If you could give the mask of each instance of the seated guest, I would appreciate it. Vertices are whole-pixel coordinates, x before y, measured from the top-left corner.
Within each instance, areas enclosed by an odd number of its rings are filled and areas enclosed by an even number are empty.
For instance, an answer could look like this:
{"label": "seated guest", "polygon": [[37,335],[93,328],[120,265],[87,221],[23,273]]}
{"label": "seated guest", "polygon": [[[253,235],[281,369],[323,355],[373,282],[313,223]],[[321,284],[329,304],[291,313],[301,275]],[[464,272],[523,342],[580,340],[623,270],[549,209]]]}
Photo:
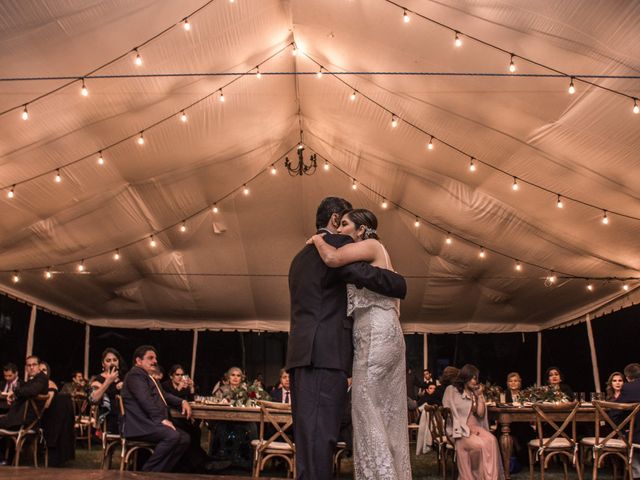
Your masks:
{"label": "seated guest", "polygon": [[7,363],[3,368],[3,378],[0,382],[0,413],[5,413],[8,411],[9,407],[7,400],[8,395],[16,389],[19,385],[18,368],[14,363]]}
{"label": "seated guest", "polygon": [[162,386],[164,390],[178,397],[192,402],[194,398],[195,389],[193,381],[185,372],[182,366],[178,364],[171,366],[169,373],[169,379],[162,383]]}
{"label": "seated guest", "polygon": [[[0,429],[18,429],[22,424],[27,424],[35,419],[35,413],[28,406],[28,401],[35,398],[39,395],[43,395],[47,393],[48,383],[48,378],[40,369],[40,363],[38,357],[32,355],[26,358],[26,365],[25,369],[27,377],[27,381],[8,394],[7,399],[9,406],[9,410],[7,414],[0,416]],[[24,414],[26,409],[29,414]]]}
{"label": "seated guest", "polygon": [[436,393],[437,387],[435,383],[430,383],[425,390],[423,395],[418,398],[418,407],[424,404],[433,405],[438,405],[442,398]]}
{"label": "seated guest", "polygon": [[134,365],[125,378],[121,393],[125,408],[125,415],[123,425],[123,435],[128,439],[150,442],[156,445],[153,453],[142,467],[142,471],[170,472],[188,448],[190,441],[189,435],[175,426],[169,417],[169,406],[180,410],[189,419],[191,415],[191,408],[188,402],[162,390],[160,386],[152,376],[157,366],[157,354],[154,348],[146,344],[137,348],[134,353],[133,360]]}
{"label": "seated guest", "polygon": [[107,348],[102,353],[101,359],[102,369],[102,373],[93,377],[90,383],[91,390],[90,399],[92,403],[99,406],[99,423],[106,422],[106,432],[115,434],[119,434],[119,409],[116,398],[123,386],[123,373],[126,368],[119,352],[112,348]]}
{"label": "seated guest", "polygon": [[565,383],[565,380],[559,368],[554,366],[548,368],[545,374],[547,381],[548,386],[553,389],[558,390],[565,394],[570,401],[574,400],[574,395],[573,391],[569,385]]}
{"label": "seated guest", "polygon": [[86,386],[86,381],[84,378],[83,373],[79,371],[75,371],[72,376],[71,381],[64,384],[61,390],[61,393],[65,393],[74,396],[86,396],[85,388]]}
{"label": "seated guest", "polygon": [[490,433],[488,425],[488,414],[483,393],[483,387],[478,382],[479,371],[475,366],[468,364],[463,366],[453,383],[446,388],[443,400],[443,406],[450,409],[450,415],[447,420],[447,432],[454,439],[459,476],[460,480],[473,480],[477,478],[485,480],[495,480],[504,478],[500,453],[497,439]]}
{"label": "seated guest", "polygon": [[289,374],[284,368],[280,370],[280,387],[276,389],[271,393],[272,402],[291,404],[290,381]]}
{"label": "seated guest", "polygon": [[42,373],[44,373],[48,378],[48,392],[53,392],[54,394],[58,392],[58,388],[56,384],[51,379],[51,369],[48,363],[44,361],[40,360],[39,367]]}
{"label": "seated guest", "polygon": [[242,387],[246,387],[245,377],[242,371],[239,367],[231,367],[226,373],[224,377],[228,379],[228,383],[222,383],[213,394],[215,402],[216,401],[224,403],[229,403],[233,398],[235,390]]}
{"label": "seated guest", "polygon": [[617,401],[621,393],[624,383],[624,377],[622,373],[618,372],[613,372],[609,377],[606,384],[606,395],[605,397],[607,401]]}
{"label": "seated guest", "polygon": [[158,365],[154,368],[154,370],[152,374],[153,378],[155,379],[157,383],[162,383],[162,382],[164,378],[164,370],[162,366]]}
{"label": "seated guest", "polygon": [[227,373],[225,373],[222,377],[214,386],[212,390],[212,394],[214,397],[219,396],[219,392],[222,388],[224,386],[229,384],[229,379],[227,375]]}
{"label": "seated guest", "polygon": [[437,386],[438,382],[433,378],[431,373],[428,369],[424,369],[423,372],[423,383],[427,385],[433,384]]}
{"label": "seated guest", "polygon": [[442,405],[443,396],[447,386],[451,385],[459,373],[459,369],[455,367],[451,366],[446,366],[440,378],[440,385],[437,386],[435,391],[433,400],[435,405]]}
{"label": "seated guest", "polygon": [[[625,367],[624,372],[627,382],[623,385],[619,396],[616,402],[625,403],[633,403],[640,402],[640,364],[636,363],[631,363]],[[632,461],[632,473],[634,479],[640,478],[640,449],[635,449]],[[634,424],[633,439],[634,446],[640,444],[640,416],[636,416]],[[621,422],[628,413],[617,411],[619,412],[612,411],[612,419],[617,422]]]}
{"label": "seated guest", "polygon": [[512,404],[520,401],[520,393],[522,386],[522,380],[518,372],[512,372],[507,375],[505,399],[506,403]]}

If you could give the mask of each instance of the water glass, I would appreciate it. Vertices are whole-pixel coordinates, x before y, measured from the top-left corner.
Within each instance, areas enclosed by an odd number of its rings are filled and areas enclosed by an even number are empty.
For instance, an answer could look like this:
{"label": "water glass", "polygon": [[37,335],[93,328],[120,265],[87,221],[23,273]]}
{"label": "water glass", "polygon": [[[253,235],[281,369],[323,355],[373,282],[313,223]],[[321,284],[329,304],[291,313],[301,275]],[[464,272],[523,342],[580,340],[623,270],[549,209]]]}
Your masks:
{"label": "water glass", "polygon": [[586,401],[586,393],[584,392],[580,392],[576,393],[576,399],[581,403],[585,403]]}

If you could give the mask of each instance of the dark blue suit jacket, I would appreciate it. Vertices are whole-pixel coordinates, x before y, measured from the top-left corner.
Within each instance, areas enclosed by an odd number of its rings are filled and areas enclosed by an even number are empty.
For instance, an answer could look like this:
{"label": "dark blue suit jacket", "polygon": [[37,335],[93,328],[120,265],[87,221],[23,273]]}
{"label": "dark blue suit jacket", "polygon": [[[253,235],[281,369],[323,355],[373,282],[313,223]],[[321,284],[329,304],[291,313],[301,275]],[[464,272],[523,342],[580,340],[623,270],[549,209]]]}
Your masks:
{"label": "dark blue suit jacket", "polygon": [[[635,380],[624,384],[621,392],[616,402],[621,403],[635,403],[640,402],[640,379]],[[635,421],[633,439],[634,443],[640,443],[640,415],[637,415]],[[625,413],[619,411],[617,412],[612,412],[612,418],[618,422],[624,420]]]}
{"label": "dark blue suit jacket", "polygon": [[[279,389],[274,389],[271,394],[271,398],[273,402],[281,403],[283,400],[283,396],[284,392],[282,388],[277,388]],[[289,400],[291,403],[291,392],[289,389]]]}
{"label": "dark blue suit jacket", "polygon": [[[146,435],[160,427],[163,420],[170,419],[169,407],[180,409],[183,400],[169,393],[161,391],[168,405],[163,401],[158,390],[149,374],[142,368],[135,366],[126,375],[121,393],[125,408],[125,416],[123,420],[123,432],[125,437],[136,437]],[[158,383],[159,389],[163,389]]]}

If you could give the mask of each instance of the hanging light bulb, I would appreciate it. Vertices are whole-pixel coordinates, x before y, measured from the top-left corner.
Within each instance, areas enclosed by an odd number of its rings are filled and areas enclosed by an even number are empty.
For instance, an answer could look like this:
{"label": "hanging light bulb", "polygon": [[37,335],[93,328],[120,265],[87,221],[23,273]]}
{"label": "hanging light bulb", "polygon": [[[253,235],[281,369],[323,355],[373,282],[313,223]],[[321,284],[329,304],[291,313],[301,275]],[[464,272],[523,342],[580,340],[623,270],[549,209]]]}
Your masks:
{"label": "hanging light bulb", "polygon": [[352,94],[350,95],[350,99],[351,101],[355,101],[356,99],[356,90],[353,90]]}
{"label": "hanging light bulb", "polygon": [[84,258],[77,266],[77,271],[79,272],[83,272],[85,269],[84,262]]}
{"label": "hanging light bulb", "polygon": [[186,221],[183,221],[180,227],[180,233],[181,231],[183,233],[187,231]]}
{"label": "hanging light bulb", "polygon": [[181,112],[180,119],[183,123],[186,123],[188,119],[186,112],[184,110]]}
{"label": "hanging light bulb", "polygon": [[474,157],[470,157],[470,160],[469,169],[471,172],[475,172],[477,168],[474,162],[476,162],[475,161]]}
{"label": "hanging light bulb", "polygon": [[256,69],[256,77],[257,79],[261,79],[261,75],[262,77],[260,70],[259,71],[259,66],[257,66]]}
{"label": "hanging light bulb", "polygon": [[462,45],[462,40],[458,31],[455,32],[454,43],[455,47],[461,47]]}
{"label": "hanging light bulb", "polygon": [[99,151],[99,155],[97,161],[98,165],[104,165],[105,162],[103,156],[102,151]]}
{"label": "hanging light bulb", "polygon": [[220,93],[219,100],[220,102],[224,102],[225,100],[224,93],[223,95],[222,89],[220,89]]}
{"label": "hanging light bulb", "polygon": [[324,165],[324,170],[327,171],[330,169],[330,166],[327,160],[325,160]]}
{"label": "hanging light bulb", "polygon": [[572,77],[571,76],[570,83],[568,90],[568,93],[573,95],[574,94],[576,90],[574,84],[574,78]]}
{"label": "hanging light bulb", "polygon": [[553,271],[550,271],[550,273],[548,277],[547,276],[547,281],[551,284],[555,284],[557,280],[557,277]]}
{"label": "hanging light bulb", "polygon": [[323,68],[321,65],[316,75],[318,79],[319,78],[322,78],[323,74]]}
{"label": "hanging light bulb", "polygon": [[236,1],[234,0],[229,0],[229,3],[233,3]]}
{"label": "hanging light bulb", "polygon": [[520,261],[516,260],[515,266],[515,270],[519,272],[522,271],[522,265]]}
{"label": "hanging light bulb", "polygon": [[516,70],[517,69],[515,64],[514,61],[514,56],[512,53],[511,55],[509,67],[509,71],[513,74]]}
{"label": "hanging light bulb", "polygon": [[7,193],[7,197],[10,199],[13,199],[15,196],[15,185],[13,185]]}
{"label": "hanging light bulb", "polygon": [[137,140],[137,143],[140,145],[144,145],[145,141],[143,134],[143,132],[140,132],[139,136]]}
{"label": "hanging light bulb", "polygon": [[564,206],[561,196],[558,193],[557,198],[557,208],[558,208],[562,209]]}
{"label": "hanging light bulb", "polygon": [[304,147],[302,140],[301,140],[298,145],[297,148],[298,150],[302,150]]}
{"label": "hanging light bulb", "polygon": [[352,190],[357,190],[358,186],[357,188],[357,183],[355,179],[352,180],[352,184],[351,186]]}
{"label": "hanging light bulb", "polygon": [[51,279],[52,277],[52,273],[50,267],[49,267],[45,270],[44,274],[44,278],[47,279]]}
{"label": "hanging light bulb", "polygon": [[404,9],[403,19],[404,23],[408,23],[410,22],[410,18],[407,11],[405,10]]}
{"label": "hanging light bulb", "polygon": [[293,56],[297,56],[298,52],[298,49],[295,43],[294,42],[292,50],[292,54]]}
{"label": "hanging light bulb", "polygon": [[157,243],[154,237],[154,235],[150,235],[150,242],[149,240],[150,247],[155,248],[157,245]]}
{"label": "hanging light bulb", "polygon": [[594,290],[594,288],[593,284],[589,283],[586,287],[586,288],[589,292],[593,292]]}
{"label": "hanging light bulb", "polygon": [[517,182],[517,178],[515,177],[513,177],[513,179],[512,190],[517,191],[519,188],[519,186]]}
{"label": "hanging light bulb", "polygon": [[20,277],[18,271],[14,271],[13,276],[12,274],[12,279],[13,283],[18,283],[20,281]]}
{"label": "hanging light bulb", "polygon": [[119,249],[116,249],[113,255],[113,259],[116,261],[120,260],[120,254]]}
{"label": "hanging light bulb", "polygon": [[140,54],[136,48],[134,51],[135,56],[134,59],[134,64],[137,66],[141,66],[143,62]]}
{"label": "hanging light bulb", "polygon": [[420,221],[418,217],[417,216],[414,223],[414,227],[418,228],[420,225]]}
{"label": "hanging light bulb", "polygon": [[609,223],[609,219],[606,210],[603,210],[603,215],[602,222],[603,224],[608,225]]}
{"label": "hanging light bulb", "polygon": [[447,245],[451,245],[452,243],[452,238],[450,234],[448,232],[447,234],[447,238],[446,236],[445,242]]}
{"label": "hanging light bulb", "polygon": [[396,114],[392,114],[391,122],[391,126],[392,128],[396,128],[398,124],[398,121],[396,116],[394,115]]}
{"label": "hanging light bulb", "polygon": [[632,110],[634,114],[639,114],[640,112],[640,107],[638,104],[638,99],[636,98],[634,98],[634,105]]}
{"label": "hanging light bulb", "polygon": [[383,209],[387,209],[388,208],[388,204],[387,200],[383,198],[383,200],[381,204],[381,206]]}
{"label": "hanging light bulb", "polygon": [[486,257],[486,253],[484,247],[481,247],[479,253],[479,257],[483,259]]}
{"label": "hanging light bulb", "polygon": [[83,78],[82,80],[81,95],[85,97],[87,97],[89,94],[89,92],[85,84],[85,80]]}
{"label": "hanging light bulb", "polygon": [[25,103],[24,108],[22,112],[21,117],[24,121],[25,121],[29,119],[29,114],[27,109],[27,105]]}
{"label": "hanging light bulb", "polygon": [[250,191],[246,184],[243,187],[243,193],[245,196],[249,195]]}
{"label": "hanging light bulb", "polygon": [[188,18],[185,18],[183,22],[183,27],[185,31],[190,31],[191,29],[191,24],[189,22]]}
{"label": "hanging light bulb", "polygon": [[428,150],[432,150],[434,149],[433,138],[434,137],[431,137],[429,142],[427,146]]}
{"label": "hanging light bulb", "polygon": [[219,208],[218,208],[217,204],[214,204],[212,208],[212,212],[215,214],[217,214],[219,212]]}
{"label": "hanging light bulb", "polygon": [[622,289],[625,291],[628,291],[629,289],[629,285],[625,283],[622,285]]}
{"label": "hanging light bulb", "polygon": [[62,179],[59,168],[58,170],[57,168],[56,172],[55,181],[57,183],[61,183]]}
{"label": "hanging light bulb", "polygon": [[270,173],[273,175],[276,175],[277,171],[275,166],[276,165],[272,164],[270,169]]}

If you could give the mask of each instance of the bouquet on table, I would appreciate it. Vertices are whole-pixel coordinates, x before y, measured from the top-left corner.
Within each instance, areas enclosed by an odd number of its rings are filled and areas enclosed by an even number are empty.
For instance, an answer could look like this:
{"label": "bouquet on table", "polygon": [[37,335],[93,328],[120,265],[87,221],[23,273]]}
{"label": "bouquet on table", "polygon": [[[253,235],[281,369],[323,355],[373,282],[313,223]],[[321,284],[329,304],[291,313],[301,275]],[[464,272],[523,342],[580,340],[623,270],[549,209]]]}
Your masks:
{"label": "bouquet on table", "polygon": [[255,383],[250,385],[243,384],[236,388],[231,390],[228,400],[231,405],[237,407],[256,407],[259,400],[270,400],[269,394],[258,384]]}
{"label": "bouquet on table", "polygon": [[521,400],[534,403],[545,402],[550,402],[554,403],[563,402],[568,402],[569,400],[565,393],[557,389],[552,388],[548,386],[537,386],[535,385],[524,389],[520,392]]}
{"label": "bouquet on table", "polygon": [[484,395],[487,402],[493,403],[497,404],[501,402],[501,394],[503,393],[503,389],[499,386],[495,384],[490,384],[492,383],[488,382],[482,386],[484,386]]}

